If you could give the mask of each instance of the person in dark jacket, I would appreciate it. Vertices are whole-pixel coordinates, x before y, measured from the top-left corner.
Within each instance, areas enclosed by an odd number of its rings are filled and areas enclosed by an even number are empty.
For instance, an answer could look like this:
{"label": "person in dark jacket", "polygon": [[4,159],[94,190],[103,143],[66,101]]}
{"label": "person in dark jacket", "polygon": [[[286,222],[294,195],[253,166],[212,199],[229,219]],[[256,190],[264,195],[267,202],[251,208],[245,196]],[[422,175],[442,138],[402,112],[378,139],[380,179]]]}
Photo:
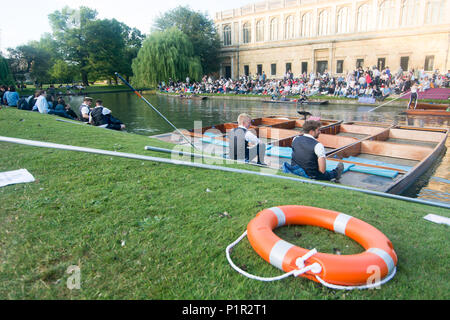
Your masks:
{"label": "person in dark jacket", "polygon": [[234,160],[241,160],[250,161],[257,157],[257,164],[265,165],[264,160],[266,149],[266,145],[260,141],[258,137],[249,130],[251,123],[251,117],[246,114],[241,114],[238,118],[238,127],[232,130],[228,133],[229,143],[229,157]]}
{"label": "person in dark jacket", "polygon": [[335,180],[339,180],[342,174],[344,167],[342,163],[339,163],[337,167],[331,171],[326,171],[326,153],[323,144],[317,140],[320,134],[321,122],[313,120],[309,120],[304,123],[303,127],[304,135],[295,137],[292,143],[292,156],[291,167],[295,169],[297,167],[302,168],[309,178],[328,181],[335,179]]}
{"label": "person in dark jacket", "polygon": [[116,130],[120,131],[125,129],[126,127],[120,120],[112,116],[111,111],[107,108],[103,106],[103,100],[96,100],[96,107],[90,112],[89,119],[89,124],[100,127],[108,129]]}

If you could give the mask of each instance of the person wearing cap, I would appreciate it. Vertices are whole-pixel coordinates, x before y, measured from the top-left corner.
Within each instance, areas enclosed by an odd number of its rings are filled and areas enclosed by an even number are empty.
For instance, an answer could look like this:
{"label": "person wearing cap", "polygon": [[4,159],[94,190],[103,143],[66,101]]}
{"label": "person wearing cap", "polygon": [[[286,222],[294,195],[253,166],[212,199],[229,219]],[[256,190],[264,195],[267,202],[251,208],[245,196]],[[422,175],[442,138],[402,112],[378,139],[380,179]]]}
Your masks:
{"label": "person wearing cap", "polygon": [[125,125],[118,119],[113,117],[111,113],[111,110],[103,106],[103,100],[96,100],[96,107],[90,112],[89,117],[89,124],[103,128],[115,130],[119,131],[125,129]]}
{"label": "person wearing cap", "polygon": [[291,164],[289,167],[290,171],[294,172],[299,168],[303,169],[307,176],[312,179],[329,181],[334,179],[339,180],[342,174],[344,167],[342,163],[338,164],[337,168],[330,171],[326,171],[326,153],[323,144],[317,140],[320,134],[320,129],[321,125],[320,121],[312,120],[310,119],[305,122],[303,126],[303,132],[305,133],[294,138],[292,144],[292,157]]}
{"label": "person wearing cap", "polygon": [[91,107],[93,100],[93,99],[89,97],[85,97],[83,103],[79,108],[80,116],[80,120],[84,122],[89,122],[89,116],[91,111]]}

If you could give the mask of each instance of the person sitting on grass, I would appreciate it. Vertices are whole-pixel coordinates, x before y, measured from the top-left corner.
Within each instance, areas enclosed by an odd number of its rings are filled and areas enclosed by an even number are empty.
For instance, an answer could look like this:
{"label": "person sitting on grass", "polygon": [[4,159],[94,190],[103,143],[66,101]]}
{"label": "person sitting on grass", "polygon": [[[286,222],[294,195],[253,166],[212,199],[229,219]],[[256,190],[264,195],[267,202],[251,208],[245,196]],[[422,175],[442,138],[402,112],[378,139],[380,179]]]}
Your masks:
{"label": "person sitting on grass", "polygon": [[16,91],[14,86],[10,86],[7,92],[5,92],[3,97],[4,99],[5,104],[10,107],[17,107],[17,104],[20,98],[18,93]]}
{"label": "person sitting on grass", "polygon": [[37,93],[38,97],[35,104],[33,108],[33,111],[37,111],[40,113],[44,114],[48,114],[50,107],[49,109],[49,105],[47,99],[46,91],[44,90],[39,90]]}
{"label": "person sitting on grass", "polygon": [[384,101],[390,94],[391,92],[390,88],[386,85],[382,85],[381,87],[381,91],[382,95],[380,98],[380,101]]}
{"label": "person sitting on grass", "polygon": [[291,173],[313,179],[329,181],[335,179],[337,182],[341,177],[344,167],[342,163],[338,164],[337,168],[330,171],[326,171],[326,153],[323,144],[317,140],[320,134],[320,129],[321,125],[320,121],[310,120],[315,118],[310,118],[304,123],[303,128],[304,134],[299,136],[295,137],[292,143],[292,157],[291,164],[284,163],[282,172]]}
{"label": "person sitting on grass", "polygon": [[79,117],[81,121],[85,122],[89,122],[89,116],[91,111],[91,107],[93,100],[93,99],[89,97],[85,97],[82,105],[79,107],[80,117]]}
{"label": "person sitting on grass", "polygon": [[96,106],[91,112],[89,116],[89,124],[103,128],[115,130],[123,130],[127,127],[118,119],[113,117],[110,109],[103,107],[103,100],[96,100]]}
{"label": "person sitting on grass", "polygon": [[74,111],[70,109],[70,105],[66,104],[62,97],[59,97],[56,103],[55,108],[53,108],[47,113],[56,115],[73,120],[78,120],[78,117]]}

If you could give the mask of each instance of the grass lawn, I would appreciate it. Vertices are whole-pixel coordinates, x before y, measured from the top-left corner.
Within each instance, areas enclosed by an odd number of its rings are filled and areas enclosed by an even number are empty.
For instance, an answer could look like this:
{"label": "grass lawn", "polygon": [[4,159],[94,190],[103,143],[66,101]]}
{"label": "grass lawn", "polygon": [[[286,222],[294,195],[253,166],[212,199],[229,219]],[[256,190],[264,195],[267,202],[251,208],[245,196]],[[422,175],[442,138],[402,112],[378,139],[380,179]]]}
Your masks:
{"label": "grass lawn", "polygon": [[[27,168],[34,176],[37,182],[0,188],[0,299],[268,299],[282,300],[313,299],[450,299],[450,281],[448,273],[450,265],[449,228],[426,221],[422,218],[429,213],[450,216],[447,209],[376,197],[360,193],[263,177],[221,172],[128,159],[0,143],[0,172]],[[290,278],[277,282],[265,283],[245,278],[231,268],[226,259],[224,248],[242,234],[250,220],[262,209],[288,204],[315,206],[345,213],[366,221],[382,231],[392,242],[399,258],[397,276],[379,290],[343,292],[331,290],[304,278]],[[53,116],[5,108],[0,111],[0,135],[163,157],[167,155],[144,151],[146,145],[165,147],[169,145],[143,136],[59,122]],[[344,254],[363,252],[362,247],[347,237],[315,227],[291,226],[275,231],[285,240],[303,247],[331,253],[337,248]],[[244,239],[232,252],[233,262],[253,274],[263,276],[276,276],[283,273],[261,259]],[[69,290],[66,285],[69,275],[66,270],[76,264],[81,270],[81,290]]]}

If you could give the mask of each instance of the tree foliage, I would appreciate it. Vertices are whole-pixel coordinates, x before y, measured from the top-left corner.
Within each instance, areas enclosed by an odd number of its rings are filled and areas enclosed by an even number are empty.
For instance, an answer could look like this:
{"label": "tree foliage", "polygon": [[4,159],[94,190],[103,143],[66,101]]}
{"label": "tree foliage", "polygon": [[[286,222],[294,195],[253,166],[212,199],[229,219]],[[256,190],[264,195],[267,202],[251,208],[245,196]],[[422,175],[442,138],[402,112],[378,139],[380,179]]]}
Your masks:
{"label": "tree foliage", "polygon": [[178,80],[184,80],[188,75],[192,80],[200,79],[202,75],[202,69],[199,57],[195,56],[193,45],[187,36],[177,28],[173,27],[165,31],[157,31],[152,33],[144,42],[142,47],[132,65],[134,75],[133,82],[139,86],[152,86],[157,84],[161,81],[169,81],[169,79]]}
{"label": "tree foliage", "polygon": [[17,82],[25,82],[25,74],[29,74],[33,80],[39,83],[47,82],[49,78],[49,74],[48,72],[52,63],[52,52],[40,42],[36,41],[30,41],[28,44],[19,46],[14,49],[8,49],[10,60],[10,65]]}
{"label": "tree foliage", "polygon": [[6,59],[2,56],[0,54],[0,85],[15,85],[14,80],[8,64]]}
{"label": "tree foliage", "polygon": [[159,16],[154,23],[154,29],[160,31],[164,31],[169,29],[175,27],[187,35],[194,48],[194,55],[200,57],[200,60],[205,73],[210,74],[208,73],[216,72],[219,68],[219,63],[218,63],[221,44],[220,38],[216,30],[214,22],[205,14],[191,10],[188,6],[181,6],[168,11]]}
{"label": "tree foliage", "polygon": [[70,64],[76,66],[81,74],[82,81],[85,85],[89,85],[89,80],[106,79],[114,78],[114,72],[118,71],[124,74],[128,77],[131,75],[131,67],[132,59],[135,58],[145,36],[138,29],[132,29],[125,24],[120,22],[115,19],[110,20],[106,19],[101,20],[97,19],[97,11],[91,9],[86,7],[81,7],[76,10],[66,7],[60,11],[56,11],[48,16],[53,30],[54,37],[59,45],[59,50],[63,59]]}
{"label": "tree foliage", "polygon": [[50,75],[52,81],[50,82],[61,83],[73,83],[77,78],[77,74],[78,74],[76,66],[70,64],[63,60],[56,60],[49,71],[49,75]]}

